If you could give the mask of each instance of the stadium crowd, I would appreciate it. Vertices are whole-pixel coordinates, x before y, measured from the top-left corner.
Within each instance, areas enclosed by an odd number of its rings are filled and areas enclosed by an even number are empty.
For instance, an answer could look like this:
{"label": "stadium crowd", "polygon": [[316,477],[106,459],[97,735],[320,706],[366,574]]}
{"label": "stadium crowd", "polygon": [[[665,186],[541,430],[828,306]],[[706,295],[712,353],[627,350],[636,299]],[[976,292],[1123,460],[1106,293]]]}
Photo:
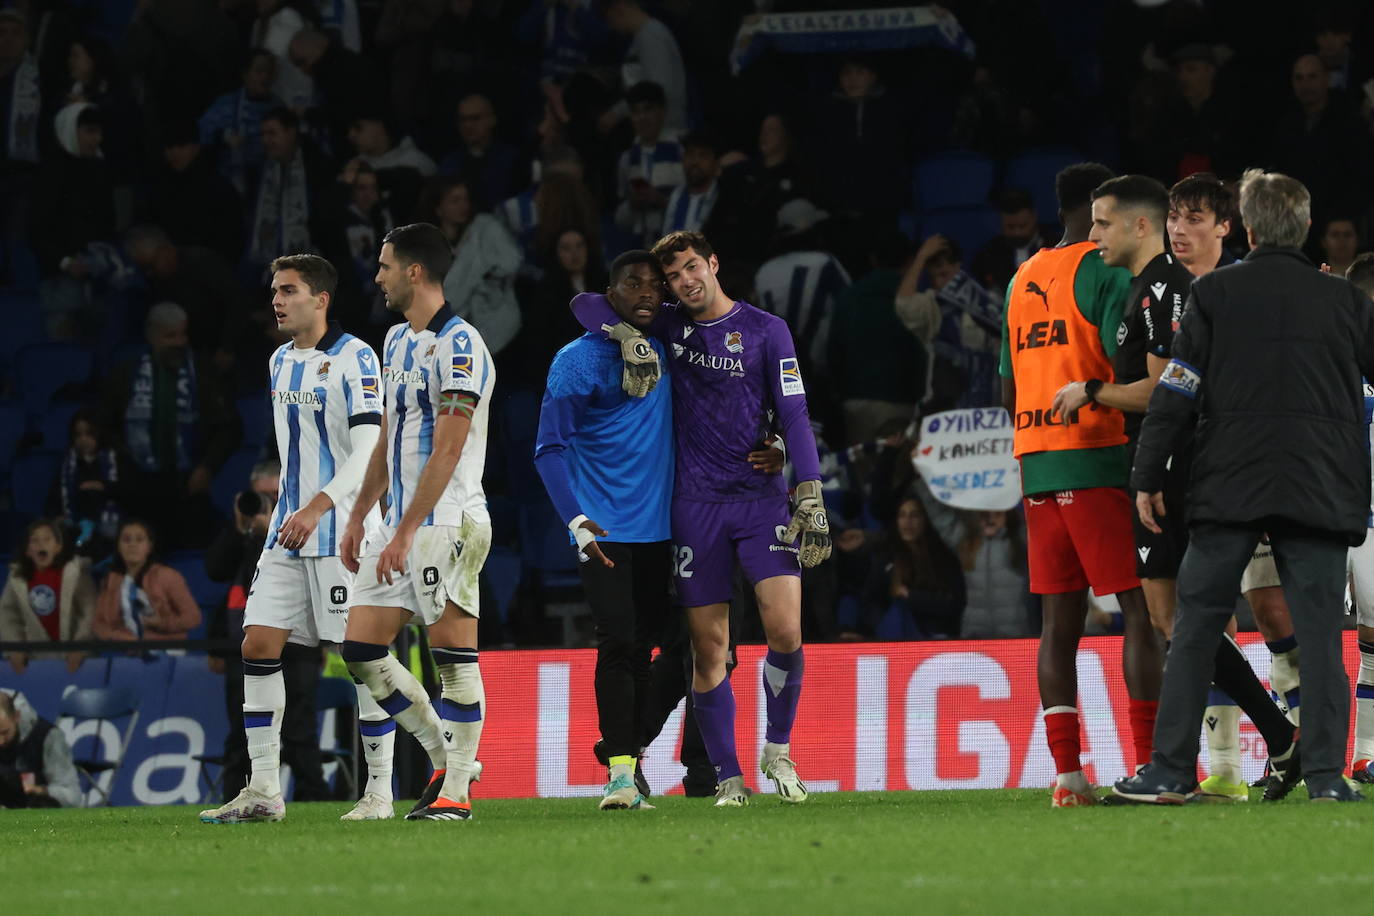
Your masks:
{"label": "stadium crowd", "polygon": [[[1059,238],[1051,179],[1062,164],[1090,158],[1172,182],[1202,170],[1232,180],[1247,166],[1269,165],[1304,181],[1313,196],[1312,254],[1340,273],[1363,247],[1374,185],[1370,114],[1374,16],[1318,3],[1307,25],[1278,38],[1236,1],[1086,4],[1080,16],[1050,18],[1043,5],[991,0],[944,3],[940,29],[907,28],[900,51],[870,49],[861,32],[834,16],[826,53],[783,46],[746,56],[737,42],[756,12],[803,13],[841,4],[575,0],[29,0],[0,7],[0,276],[4,320],[0,537],[16,546],[0,607],[0,640],[161,639],[231,634],[277,490],[265,362],[280,341],[269,305],[267,264],[283,253],[315,251],[340,268],[334,318],[375,347],[393,320],[372,281],[382,235],[413,220],[438,225],[455,250],[443,292],[494,352],[498,376],[486,486],[496,535],[483,583],[483,644],[550,645],[562,632],[545,607],[577,600],[573,556],[531,463],[539,400],[552,355],[582,331],[567,308],[573,294],[606,288],[609,260],[675,229],[703,230],[720,253],[723,288],[786,319],[799,346],[835,536],[835,559],[804,574],[806,640],[971,638],[1036,635],[1040,605],[1029,593],[1021,511],[970,513],[940,504],[912,465],[916,416],[955,407],[997,406],[1002,293],[1019,263]],[[758,622],[745,614],[741,639],[758,639]],[[1243,254],[1243,228],[1234,220],[1232,248]]]}

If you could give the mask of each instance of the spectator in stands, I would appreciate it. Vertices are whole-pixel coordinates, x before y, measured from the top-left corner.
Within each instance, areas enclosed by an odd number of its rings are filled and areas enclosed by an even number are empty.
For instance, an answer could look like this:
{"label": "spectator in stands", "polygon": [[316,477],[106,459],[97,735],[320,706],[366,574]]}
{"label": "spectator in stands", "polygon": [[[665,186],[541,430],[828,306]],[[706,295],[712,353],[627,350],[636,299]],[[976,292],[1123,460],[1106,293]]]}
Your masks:
{"label": "spectator in stands", "polygon": [[1369,74],[1367,61],[1363,55],[1356,55],[1351,47],[1354,37],[1354,18],[1350,7],[1340,4],[1331,4],[1319,9],[1314,34],[1314,41],[1318,55],[1327,71],[1330,89],[1345,91],[1353,94],[1359,92]]}
{"label": "spectator in stands", "polygon": [[298,113],[305,111],[311,103],[314,93],[312,78],[291,60],[289,50],[292,39],[307,26],[305,18],[290,0],[256,0],[258,17],[253,25],[250,40],[251,47],[269,50],[276,58],[276,67],[272,86],[273,92],[288,107]]}
{"label": "spectator in stands", "polygon": [[[233,643],[232,651],[212,653],[207,661],[212,672],[225,675],[225,709],[230,725],[225,739],[222,789],[226,800],[235,797],[248,779],[250,768],[245,734],[242,726],[243,698],[242,658],[239,647],[243,640],[243,620],[246,601],[276,505],[280,481],[281,464],[273,459],[257,463],[250,472],[248,488],[236,496],[231,524],[222,527],[205,553],[205,568],[211,580],[229,584],[228,592],[209,620],[207,637]],[[282,656],[287,711],[282,724],[282,762],[290,766],[296,779],[296,800],[320,800],[329,796],[323,779],[316,726],[314,698],[320,675],[321,649],[287,643]]]}
{"label": "spectator in stands", "polygon": [[575,227],[582,232],[600,257],[600,212],[595,199],[585,184],[581,160],[571,148],[565,147],[547,153],[541,163],[542,179],[537,185],[503,203],[495,213],[521,245],[527,265],[536,268],[547,266],[557,238],[566,228]]}
{"label": "spectator in stands", "polygon": [[1038,222],[1034,202],[1030,194],[1024,190],[1010,189],[1001,194],[998,203],[1001,216],[1001,232],[982,246],[974,256],[970,273],[985,288],[1002,295],[1015,272],[1024,261],[1041,248],[1046,247],[1045,239],[1049,233]]}
{"label": "spectator in stands", "polygon": [[8,115],[0,120],[0,167],[8,174],[23,171],[25,166],[36,163],[39,158],[42,99],[38,62],[29,52],[30,37],[27,22],[22,12],[14,7],[0,8],[0,109]]}
{"label": "spectator in stands", "polygon": [[663,235],[676,231],[700,231],[710,218],[721,192],[718,180],[720,175],[720,152],[716,139],[704,130],[686,135],[681,142],[684,182],[673,189],[668,198],[661,231]]}
{"label": "spectator in stands", "polygon": [[124,511],[121,502],[121,489],[127,469],[122,464],[117,451],[107,443],[94,409],[83,407],[73,414],[69,427],[68,447],[49,496],[49,510],[62,525],[65,535],[82,556],[103,559],[112,549],[117,528]]}
{"label": "spectator in stands", "polygon": [[522,315],[521,331],[508,350],[504,362],[498,367],[505,384],[541,391],[553,356],[564,346],[581,335],[584,331],[573,317],[569,305],[574,295],[590,291],[597,292],[606,290],[610,282],[599,253],[580,228],[568,228],[557,235],[540,280],[519,297]]}
{"label": "spectator in stands", "polygon": [[360,163],[366,163],[376,172],[379,184],[398,220],[405,224],[415,212],[424,180],[436,174],[436,167],[432,159],[419,149],[409,136],[402,137],[399,142],[394,141],[394,130],[381,115],[367,114],[354,118],[348,137],[356,155],[345,167],[340,180],[347,184],[351,182],[352,173]]}
{"label": "spectator in stands", "polygon": [[[10,565],[9,578],[0,597],[0,641],[33,643],[31,651],[11,651],[6,655],[15,672],[22,674],[31,658],[44,656],[40,644],[91,639],[96,593],[88,558],[74,556],[58,521],[39,519],[27,525],[21,544],[18,559]],[[64,656],[68,672],[76,672],[86,655],[81,652],[66,652]]]}
{"label": "spectator in stands", "polygon": [[1355,221],[1348,217],[1336,216],[1327,220],[1319,238],[1324,263],[1328,265],[1332,274],[1343,277],[1359,250],[1359,237]]}
{"label": "spectator in stands", "polygon": [[[621,82],[624,87],[633,87],[645,81],[655,84],[663,90],[666,108],[665,123],[671,131],[681,131],[687,127],[687,78],[680,49],[670,30],[661,22],[645,12],[639,0],[603,0],[602,12],[606,22],[612,31],[630,40],[621,65]],[[602,131],[606,132],[629,113],[625,105],[617,105],[603,116]],[[632,110],[634,102],[627,97],[626,101]]]}
{"label": "spectator in stands", "polygon": [[667,198],[674,188],[683,182],[682,149],[674,133],[665,129],[666,105],[663,89],[657,83],[643,82],[632,86],[626,96],[636,142],[620,156],[617,171],[617,206],[614,219],[621,228],[636,235],[647,245],[658,239]]}
{"label": "spectator in stands", "polygon": [[[130,229],[125,238],[125,247],[131,260],[145,275],[154,299],[177,303],[187,318],[189,348],[198,354],[213,355],[213,365],[219,372],[227,372],[237,361],[236,347],[244,339],[253,307],[232,269],[222,256],[207,248],[174,244],[165,231],[157,226],[143,223]],[[253,363],[252,372],[259,373],[261,364]],[[258,310],[265,312],[265,305]]]}
{"label": "spectator in stands", "polygon": [[961,639],[1013,638],[1033,635],[1029,612],[1027,558],[1022,518],[1017,511],[963,512],[966,526],[964,536],[957,546],[966,585],[967,597],[959,633]]}
{"label": "spectator in stands", "polygon": [[128,518],[119,528],[115,553],[111,568],[100,590],[95,606],[94,633],[100,640],[150,642],[185,639],[189,631],[201,623],[202,614],[181,573],[157,560],[155,536],[147,522]]}
{"label": "spectator in stands", "polygon": [[606,23],[593,12],[591,0],[563,0],[559,2],[529,3],[519,25],[519,33],[522,44],[540,47],[540,80],[547,85],[561,85],[588,64],[593,50],[606,40]]}
{"label": "spectator in stands", "polygon": [[447,225],[446,234],[453,241],[451,233],[456,232],[453,262],[443,282],[445,297],[456,313],[476,326],[494,356],[506,347],[521,328],[520,308],[514,293],[514,282],[522,260],[520,249],[504,225],[489,213],[473,213],[470,194],[465,183],[456,178],[440,178],[431,184],[425,196],[428,206],[424,217],[436,225]]}
{"label": "spectator in stands", "polygon": [[767,241],[773,234],[781,206],[794,199],[806,196],[806,190],[796,158],[792,128],[782,114],[774,112],[767,115],[760,121],[756,155],[750,156],[735,151],[722,157],[721,194],[706,224],[705,233],[722,248],[748,261],[759,262],[766,256]]}
{"label": "spectator in stands", "polygon": [[229,263],[237,263],[243,251],[244,237],[244,214],[239,192],[215,167],[199,141],[195,126],[186,120],[167,125],[162,133],[162,159],[164,167],[157,170],[149,192],[149,220],[165,229],[174,244],[200,246],[216,251]]}
{"label": "spectator in stands", "polygon": [[202,545],[208,541],[213,515],[208,492],[215,473],[236,448],[242,434],[239,418],[223,395],[215,374],[188,346],[187,313],[178,305],[165,301],[150,309],[144,326],[148,348],[113,371],[106,384],[102,413],[105,429],[122,431],[121,444],[129,460],[126,494],[128,503],[150,517],[174,547]]}
{"label": "spectator in stands", "polygon": [[906,110],[881,81],[876,70],[865,58],[849,57],[840,66],[836,89],[816,107],[814,147],[822,202],[842,218],[862,220],[870,230],[895,226],[896,214],[903,204],[902,194],[893,190],[905,187],[908,160]]}
{"label": "spectator in stands", "polygon": [[329,180],[333,169],[316,147],[303,136],[298,116],[286,108],[277,108],[267,113],[262,120],[262,138],[266,156],[257,182],[248,199],[250,234],[246,259],[255,278],[264,271],[274,258],[289,252],[315,252],[336,257],[342,245],[338,227],[339,217],[335,185]]}
{"label": "spectator in stands", "polygon": [[289,57],[296,66],[311,77],[317,93],[307,113],[309,121],[322,127],[329,154],[336,157],[344,156],[349,149],[348,135],[355,115],[360,111],[379,111],[385,107],[387,97],[381,72],[372,59],[349,49],[337,38],[324,31],[305,29],[296,33],[289,45]]}
{"label": "spectator in stands", "polygon": [[818,380],[826,365],[826,344],[841,294],[852,284],[849,275],[829,251],[826,235],[828,215],[806,199],[798,198],[788,202],[777,211],[773,256],[760,266],[754,278],[756,304],[786,321],[796,343],[804,377]]}
{"label": "spectator in stands", "polygon": [[81,802],[80,782],[70,747],[62,730],[39,717],[21,694],[0,690],[0,808],[78,807]]}
{"label": "spectator in stands", "polygon": [[933,529],[921,500],[911,495],[899,504],[896,518],[882,546],[875,554],[864,596],[864,624],[866,631],[880,639],[923,639],[958,638],[966,599],[966,588],[958,557],[945,544]]}
{"label": "spectator in stands", "polygon": [[87,103],[99,108],[104,119],[103,152],[117,172],[124,175],[137,165],[139,113],[125,86],[115,78],[115,64],[113,52],[103,40],[89,36],[79,36],[68,43],[66,58],[66,83],[45,107],[52,112],[70,104]]}
{"label": "spectator in stands", "polygon": [[349,204],[344,215],[344,229],[351,265],[364,299],[363,312],[369,325],[379,328],[391,327],[394,316],[386,310],[384,297],[373,281],[377,268],[377,256],[382,238],[396,225],[390,209],[382,199],[375,171],[369,166],[361,163],[354,171],[348,190]]}
{"label": "spectator in stands", "polygon": [[496,135],[497,119],[490,97],[480,93],[472,93],[462,97],[457,106],[459,146],[441,160],[439,173],[462,178],[474,193],[474,205],[481,211],[489,210],[519,192],[529,183],[529,167],[519,151]]}
{"label": "spectator in stands", "polygon": [[60,148],[40,166],[34,192],[36,205],[30,210],[30,240],[43,276],[40,293],[50,337],[68,339],[79,336],[89,323],[93,309],[84,280],[84,266],[79,257],[89,243],[114,238],[116,229],[114,183],[101,151],[102,118],[98,108],[88,103],[72,103],[59,111],[53,125]]}
{"label": "spectator in stands", "polygon": [[243,69],[241,88],[219,96],[198,119],[199,143],[217,159],[218,170],[242,194],[246,194],[255,182],[266,155],[262,141],[262,120],[269,112],[285,105],[272,91],[276,70],[276,56],[262,47],[251,52]]}
{"label": "spectator in stands", "polygon": [[893,232],[879,242],[869,259],[873,270],[842,292],[831,327],[828,343],[828,365],[833,386],[843,405],[846,446],[868,441],[885,420],[900,418],[909,421],[924,394],[928,357],[918,341],[907,332],[895,314],[893,305],[901,274],[908,257],[908,242]]}

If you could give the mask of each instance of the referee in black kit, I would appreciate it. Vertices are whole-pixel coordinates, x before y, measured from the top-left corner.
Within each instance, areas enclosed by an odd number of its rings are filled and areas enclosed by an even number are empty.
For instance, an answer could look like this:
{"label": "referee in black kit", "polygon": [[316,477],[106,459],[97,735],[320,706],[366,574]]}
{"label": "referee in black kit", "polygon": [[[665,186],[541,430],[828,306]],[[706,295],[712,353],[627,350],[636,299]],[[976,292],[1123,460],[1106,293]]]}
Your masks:
{"label": "referee in black kit", "polygon": [[1163,495],[1167,461],[1196,415],[1195,446],[1188,498],[1189,544],[1179,572],[1177,616],[1163,680],[1152,761],[1134,776],[1115,783],[1115,795],[1131,801],[1180,804],[1195,792],[1199,733],[1217,644],[1232,612],[1244,568],[1262,532],[1268,531],[1300,645],[1303,694],[1302,769],[1312,801],[1358,801],[1363,797],[1343,780],[1349,713],[1349,690],[1341,653],[1340,631],[1346,547],[1363,542],[1370,495],[1369,462],[1359,380],[1374,371],[1374,305],[1348,281],[1319,272],[1299,251],[1310,226],[1310,194],[1300,182],[1279,173],[1246,172],[1240,188],[1240,208],[1252,252],[1240,263],[1217,270],[1194,281],[1167,365],[1151,398],[1131,475],[1141,521],[1154,531],[1166,510]]}
{"label": "referee in black kit", "polygon": [[[1154,178],[1130,174],[1108,180],[1093,191],[1091,240],[1097,243],[1105,264],[1130,270],[1134,277],[1117,335],[1117,350],[1113,358],[1114,381],[1082,380],[1067,383],[1056,395],[1054,410],[1066,423],[1073,412],[1094,401],[1124,411],[1128,460],[1134,457],[1146,408],[1167,364],[1174,335],[1194,276],[1165,247],[1165,226],[1170,206],[1170,192]],[[1172,633],[1175,615],[1177,574],[1188,543],[1184,506],[1192,447],[1191,424],[1186,424],[1174,446],[1162,486],[1166,512],[1156,519],[1158,530],[1148,529],[1138,517],[1135,521],[1136,573],[1140,577],[1153,625],[1166,640]],[[1295,728],[1275,704],[1237,644],[1223,632],[1215,646],[1213,682],[1248,715],[1265,740],[1275,772],[1287,774]],[[1217,793],[1211,784],[1202,785],[1203,795]]]}

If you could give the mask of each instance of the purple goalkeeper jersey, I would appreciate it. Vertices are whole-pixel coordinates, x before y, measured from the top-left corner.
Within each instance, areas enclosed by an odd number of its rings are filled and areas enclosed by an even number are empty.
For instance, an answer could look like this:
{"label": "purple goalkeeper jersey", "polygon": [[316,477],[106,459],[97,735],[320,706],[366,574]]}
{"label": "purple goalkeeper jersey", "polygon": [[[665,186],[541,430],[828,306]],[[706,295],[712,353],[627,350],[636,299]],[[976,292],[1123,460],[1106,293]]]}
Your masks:
{"label": "purple goalkeeper jersey", "polygon": [[[780,475],[768,475],[751,467],[746,457],[773,431],[782,437],[798,481],[820,479],[818,455],[808,413],[804,387],[790,330],[782,319],[739,300],[725,316],[708,322],[694,322],[682,308],[666,304],[650,331],[664,342],[671,362],[676,462],[675,498],[707,502],[724,502],[786,495],[788,485]],[[574,312],[585,327],[597,331],[620,321],[602,294],[581,294],[574,299]]]}

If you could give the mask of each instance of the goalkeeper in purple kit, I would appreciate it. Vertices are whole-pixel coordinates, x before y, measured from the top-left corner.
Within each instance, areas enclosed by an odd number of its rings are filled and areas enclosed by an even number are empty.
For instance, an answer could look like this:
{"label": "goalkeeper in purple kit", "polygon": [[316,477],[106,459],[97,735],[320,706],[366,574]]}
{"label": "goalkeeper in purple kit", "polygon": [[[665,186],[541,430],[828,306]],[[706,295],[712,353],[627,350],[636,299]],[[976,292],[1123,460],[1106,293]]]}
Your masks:
{"label": "goalkeeper in purple kit", "polygon": [[[830,535],[821,493],[819,462],[794,345],[785,321],[747,303],[730,299],[719,287],[717,258],[704,236],[694,232],[674,232],[653,246],[677,306],[665,306],[650,331],[665,343],[672,366],[676,476],[671,522],[675,587],[687,614],[694,655],[693,696],[698,724],[717,776],[716,806],[744,806],[749,798],[736,752],[734,694],[725,673],[729,650],[729,610],[735,561],[753,585],[769,648],[763,670],[768,732],[759,765],[784,801],[803,802],[808,795],[790,755],[790,735],[800,694],[804,664],[801,642],[801,566],[812,567],[830,556]],[[780,433],[796,473],[795,510],[790,509],[785,481],[754,467],[745,456],[773,431]],[[584,294],[574,299],[574,311],[584,327],[620,340],[633,335],[601,296]],[[627,361],[626,386],[629,391],[631,352],[623,346]]]}

